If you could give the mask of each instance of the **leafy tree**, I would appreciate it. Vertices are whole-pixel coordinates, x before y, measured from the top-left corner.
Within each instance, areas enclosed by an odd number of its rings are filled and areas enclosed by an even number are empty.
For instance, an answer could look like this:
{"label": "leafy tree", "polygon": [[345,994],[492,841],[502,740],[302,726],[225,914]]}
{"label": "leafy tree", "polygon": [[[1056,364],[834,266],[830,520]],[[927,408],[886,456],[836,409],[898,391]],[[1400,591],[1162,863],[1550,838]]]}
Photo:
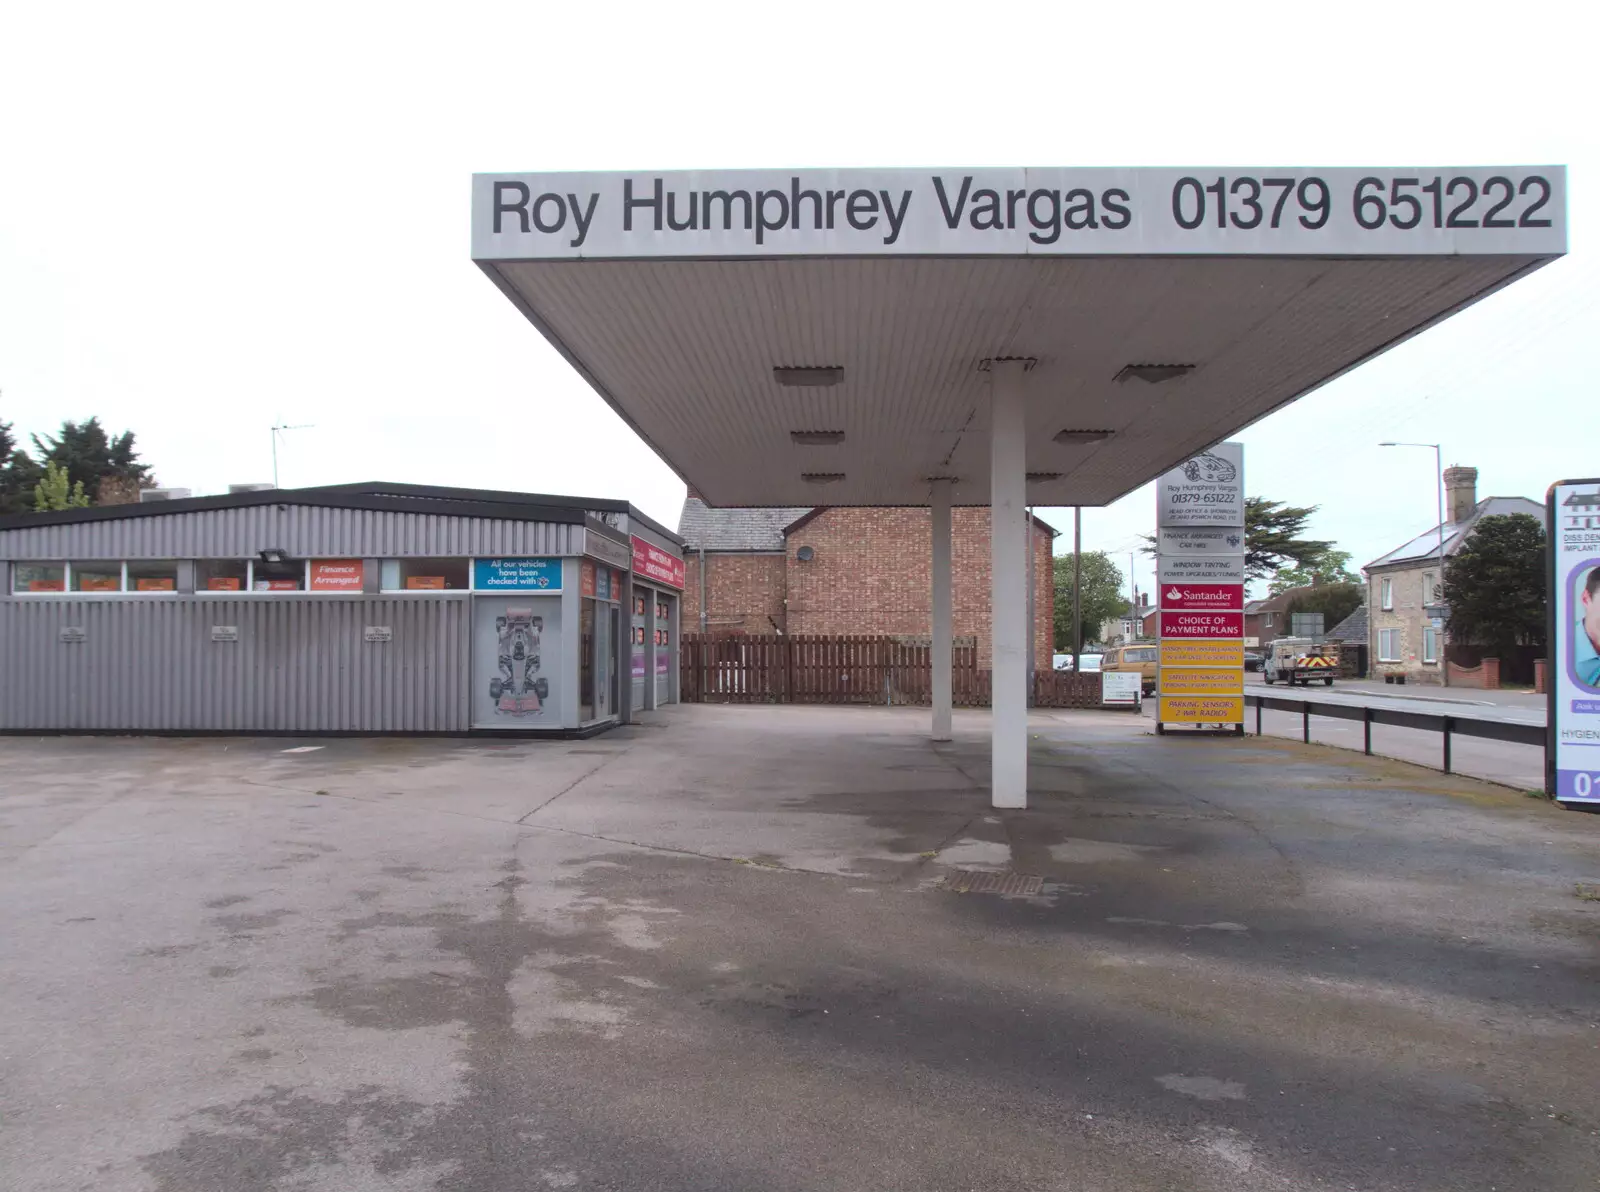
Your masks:
{"label": "leafy tree", "polygon": [[82,481],[70,481],[68,471],[58,463],[50,462],[45,465],[44,477],[36,484],[34,498],[34,511],[39,512],[56,511],[74,508],[87,507],[90,503]]}
{"label": "leafy tree", "polygon": [[18,451],[11,424],[0,421],[0,515],[32,511],[33,488],[42,474],[38,466],[25,451]]}
{"label": "leafy tree", "polygon": [[1331,585],[1362,584],[1361,578],[1349,570],[1350,553],[1330,548],[1304,565],[1291,568],[1279,568],[1269,585],[1269,592],[1275,595],[1296,587],[1320,585]]}
{"label": "leafy tree", "polygon": [[1544,528],[1538,519],[1526,514],[1487,516],[1478,521],[1459,551],[1445,562],[1443,596],[1448,608],[1448,629],[1454,640],[1497,652],[1519,645],[1544,645],[1546,637],[1547,591],[1547,542]]}
{"label": "leafy tree", "polygon": [[[1300,569],[1331,552],[1332,542],[1302,537],[1311,516],[1317,512],[1319,506],[1299,507],[1258,497],[1247,497],[1245,503],[1245,574],[1247,580],[1261,579],[1277,571],[1290,561]],[[1156,535],[1147,535],[1145,553],[1156,554]]]}
{"label": "leafy tree", "polygon": [[[1122,594],[1123,575],[1105,552],[1095,551],[1081,553],[1081,577],[1079,593],[1080,622],[1085,643],[1099,641],[1102,623],[1125,612],[1129,602]],[[1054,557],[1054,643],[1056,652],[1069,652],[1074,644],[1072,628],[1073,580],[1073,557],[1069,554]]]}
{"label": "leafy tree", "polygon": [[42,463],[55,463],[64,468],[73,483],[81,483],[99,504],[127,503],[138,499],[139,489],[153,486],[155,482],[149,466],[139,461],[133,431],[126,431],[112,439],[96,417],[81,423],[65,420],[56,436],[32,436]]}
{"label": "leafy tree", "polygon": [[1292,597],[1286,608],[1287,621],[1292,625],[1292,614],[1322,612],[1324,631],[1330,630],[1357,609],[1363,601],[1364,586],[1360,582],[1323,583],[1311,590]]}
{"label": "leafy tree", "polygon": [[1308,522],[1319,506],[1299,507],[1258,497],[1248,497],[1245,503],[1245,521],[1246,541],[1245,570],[1247,579],[1260,579],[1282,568],[1285,562],[1292,561],[1297,567],[1306,569],[1331,551],[1332,542],[1303,538]]}

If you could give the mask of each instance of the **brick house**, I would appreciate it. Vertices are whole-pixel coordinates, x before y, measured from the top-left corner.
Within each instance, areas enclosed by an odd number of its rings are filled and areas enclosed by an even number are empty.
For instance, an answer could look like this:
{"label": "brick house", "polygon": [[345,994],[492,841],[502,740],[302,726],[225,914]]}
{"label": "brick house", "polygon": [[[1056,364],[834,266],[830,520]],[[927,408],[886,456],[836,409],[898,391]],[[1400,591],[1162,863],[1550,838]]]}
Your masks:
{"label": "brick house", "polygon": [[1408,683],[1442,684],[1443,632],[1434,627],[1435,617],[1442,621],[1448,613],[1441,596],[1440,540],[1443,535],[1445,560],[1457,553],[1483,517],[1525,513],[1543,522],[1546,509],[1541,502],[1521,497],[1476,497],[1477,468],[1456,466],[1443,471],[1446,522],[1367,564],[1369,656],[1373,677],[1404,674]]}
{"label": "brick house", "polygon": [[[691,490],[680,517],[687,571],[682,611],[684,632],[743,633],[929,635],[931,625],[931,511],[923,507],[710,508]],[[990,510],[986,507],[956,507],[952,512],[952,599],[954,636],[977,638],[980,667],[990,665]],[[1033,521],[1035,669],[1050,670],[1053,644],[1053,528],[1037,518]]]}
{"label": "brick house", "polygon": [[1260,600],[1248,601],[1244,607],[1244,641],[1246,649],[1259,650],[1264,653],[1277,638],[1291,636],[1291,623],[1288,607],[1295,597],[1313,590],[1313,584],[1288,589]]}

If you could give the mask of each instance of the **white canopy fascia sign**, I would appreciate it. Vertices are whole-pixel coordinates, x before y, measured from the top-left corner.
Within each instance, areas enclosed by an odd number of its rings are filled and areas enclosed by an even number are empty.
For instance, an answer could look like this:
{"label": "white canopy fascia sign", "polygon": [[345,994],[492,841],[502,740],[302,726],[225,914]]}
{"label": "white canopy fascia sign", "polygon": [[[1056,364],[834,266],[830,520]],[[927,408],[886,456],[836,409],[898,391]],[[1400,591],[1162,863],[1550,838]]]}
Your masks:
{"label": "white canopy fascia sign", "polygon": [[1565,166],[1500,167],[1262,168],[1121,168],[895,169],[477,174],[472,181],[472,248],[475,261],[789,256],[1231,255],[1310,256],[1560,255],[1567,250]]}

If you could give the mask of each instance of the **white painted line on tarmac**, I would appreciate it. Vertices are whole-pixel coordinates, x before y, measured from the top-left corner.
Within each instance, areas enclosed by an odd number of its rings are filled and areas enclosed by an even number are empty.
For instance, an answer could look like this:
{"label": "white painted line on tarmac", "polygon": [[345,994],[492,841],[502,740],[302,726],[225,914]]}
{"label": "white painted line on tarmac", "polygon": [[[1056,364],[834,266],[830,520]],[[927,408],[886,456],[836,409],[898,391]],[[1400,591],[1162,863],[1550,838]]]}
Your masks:
{"label": "white painted line on tarmac", "polygon": [[280,751],[289,754],[296,754],[312,752],[326,748],[320,745],[309,745],[305,746],[293,747]]}

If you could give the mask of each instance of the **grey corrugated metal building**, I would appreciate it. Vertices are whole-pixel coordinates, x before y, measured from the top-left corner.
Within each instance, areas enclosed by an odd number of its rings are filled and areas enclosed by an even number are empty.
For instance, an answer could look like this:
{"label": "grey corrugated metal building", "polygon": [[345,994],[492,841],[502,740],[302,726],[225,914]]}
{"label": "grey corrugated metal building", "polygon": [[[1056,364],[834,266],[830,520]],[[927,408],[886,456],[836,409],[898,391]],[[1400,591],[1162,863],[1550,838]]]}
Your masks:
{"label": "grey corrugated metal building", "polygon": [[339,733],[589,732],[676,700],[679,600],[683,582],[682,541],[625,502],[392,484],[355,484],[293,490],[273,490],[0,518],[0,731]]}

